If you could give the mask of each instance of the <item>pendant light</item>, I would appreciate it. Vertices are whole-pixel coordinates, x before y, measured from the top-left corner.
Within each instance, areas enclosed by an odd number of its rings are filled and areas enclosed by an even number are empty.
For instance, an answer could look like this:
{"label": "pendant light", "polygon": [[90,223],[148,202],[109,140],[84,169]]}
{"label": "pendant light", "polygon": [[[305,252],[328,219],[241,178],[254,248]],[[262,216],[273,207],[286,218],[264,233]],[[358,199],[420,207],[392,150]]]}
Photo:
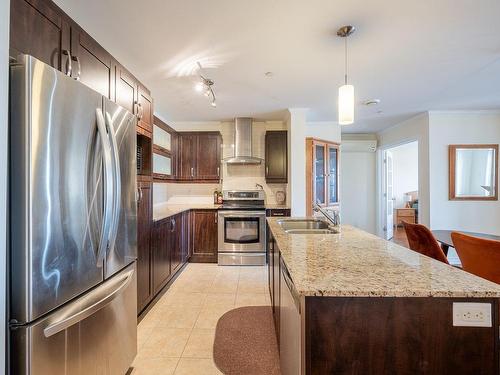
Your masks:
{"label": "pendant light", "polygon": [[348,25],[340,28],[337,32],[337,36],[344,38],[345,42],[345,65],[344,86],[339,87],[338,108],[338,121],[340,125],[348,125],[354,123],[354,87],[348,84],[347,63],[347,37],[351,35],[356,29],[352,26]]}

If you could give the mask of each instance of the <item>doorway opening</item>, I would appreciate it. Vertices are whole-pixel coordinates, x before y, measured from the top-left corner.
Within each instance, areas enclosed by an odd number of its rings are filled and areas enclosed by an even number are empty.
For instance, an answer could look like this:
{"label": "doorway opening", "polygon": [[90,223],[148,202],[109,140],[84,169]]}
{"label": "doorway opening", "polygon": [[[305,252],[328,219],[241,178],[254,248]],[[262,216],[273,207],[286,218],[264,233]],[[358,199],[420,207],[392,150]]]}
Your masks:
{"label": "doorway opening", "polygon": [[390,240],[404,246],[408,247],[408,243],[402,222],[418,223],[418,206],[419,202],[418,189],[418,141],[412,141],[410,142],[387,148],[382,150],[383,165],[382,172],[382,196],[380,197],[382,210],[382,221],[381,226],[383,230],[383,235],[385,239]]}

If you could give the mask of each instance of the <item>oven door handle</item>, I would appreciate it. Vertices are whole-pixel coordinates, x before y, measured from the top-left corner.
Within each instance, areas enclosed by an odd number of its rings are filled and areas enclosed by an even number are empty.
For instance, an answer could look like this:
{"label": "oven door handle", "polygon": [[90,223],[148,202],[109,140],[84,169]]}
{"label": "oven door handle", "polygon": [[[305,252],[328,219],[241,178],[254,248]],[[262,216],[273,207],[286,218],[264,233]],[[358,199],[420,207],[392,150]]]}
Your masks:
{"label": "oven door handle", "polygon": [[244,211],[240,212],[232,212],[231,214],[227,214],[219,213],[219,215],[223,218],[249,218],[247,217],[252,216],[264,217],[266,216],[265,212],[257,212]]}

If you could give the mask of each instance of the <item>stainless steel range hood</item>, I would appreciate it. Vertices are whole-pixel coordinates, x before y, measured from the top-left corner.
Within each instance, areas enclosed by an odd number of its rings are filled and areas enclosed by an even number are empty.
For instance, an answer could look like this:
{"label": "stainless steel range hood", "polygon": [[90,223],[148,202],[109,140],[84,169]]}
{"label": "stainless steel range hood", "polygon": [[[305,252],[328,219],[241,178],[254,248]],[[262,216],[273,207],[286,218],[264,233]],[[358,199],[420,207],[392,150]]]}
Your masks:
{"label": "stainless steel range hood", "polygon": [[233,157],[227,158],[223,161],[228,164],[261,164],[262,159],[253,156],[252,151],[252,118],[236,118],[234,128],[234,153]]}

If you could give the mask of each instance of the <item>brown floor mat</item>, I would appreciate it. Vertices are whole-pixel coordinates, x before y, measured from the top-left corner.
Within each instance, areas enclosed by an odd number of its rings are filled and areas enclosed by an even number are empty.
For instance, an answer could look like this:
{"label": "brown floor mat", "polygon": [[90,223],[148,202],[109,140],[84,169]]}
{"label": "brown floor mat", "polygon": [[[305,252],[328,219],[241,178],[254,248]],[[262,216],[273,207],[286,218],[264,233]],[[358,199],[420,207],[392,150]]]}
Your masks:
{"label": "brown floor mat", "polygon": [[217,323],[213,350],[215,365],[226,375],[280,375],[279,362],[279,356],[272,314],[270,306],[249,306],[231,310],[222,316]]}

